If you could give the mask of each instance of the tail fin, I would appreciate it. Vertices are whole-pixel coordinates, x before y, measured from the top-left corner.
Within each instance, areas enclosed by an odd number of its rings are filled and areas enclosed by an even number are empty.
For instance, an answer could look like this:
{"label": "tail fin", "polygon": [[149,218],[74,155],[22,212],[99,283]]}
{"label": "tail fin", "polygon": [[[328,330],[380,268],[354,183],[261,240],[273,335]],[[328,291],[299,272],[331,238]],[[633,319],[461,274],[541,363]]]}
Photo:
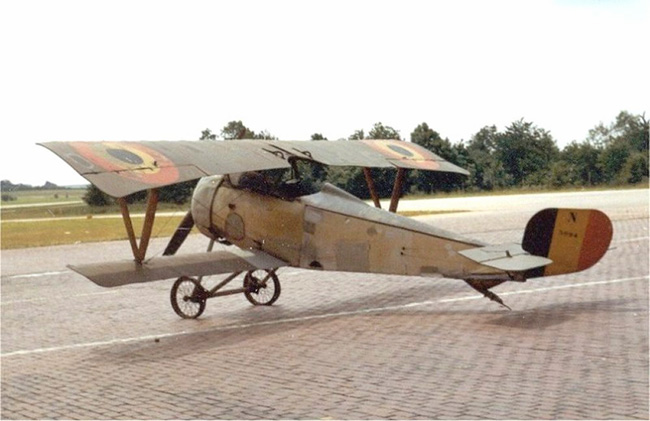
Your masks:
{"label": "tail fin", "polygon": [[549,266],[532,269],[526,272],[526,278],[558,275],[580,271],[589,268],[599,261],[609,247],[613,233],[613,228],[610,220],[602,211],[586,209],[565,209],[551,208],[540,211],[531,218],[526,227],[522,245],[523,249],[534,255],[546,257],[553,261]]}

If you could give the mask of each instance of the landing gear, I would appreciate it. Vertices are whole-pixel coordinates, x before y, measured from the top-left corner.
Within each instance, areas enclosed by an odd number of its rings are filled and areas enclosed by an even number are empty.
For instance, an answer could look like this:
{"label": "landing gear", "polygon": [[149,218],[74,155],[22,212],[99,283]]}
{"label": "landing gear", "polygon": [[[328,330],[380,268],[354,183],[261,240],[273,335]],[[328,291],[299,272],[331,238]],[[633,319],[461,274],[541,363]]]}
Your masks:
{"label": "landing gear", "polygon": [[244,278],[244,294],[248,301],[254,305],[265,305],[270,306],[278,299],[281,291],[280,283],[277,276],[274,271],[260,270],[255,271],[249,271]]}
{"label": "landing gear", "polygon": [[243,293],[249,302],[254,305],[263,305],[270,306],[279,298],[281,290],[280,283],[275,269],[269,270],[255,270],[246,272],[244,276],[243,287],[227,290],[222,290],[225,286],[242,274],[242,272],[237,272],[232,274],[211,289],[207,289],[203,287],[200,280],[185,276],[178,278],[172,286],[170,297],[172,307],[177,315],[186,319],[194,319],[199,317],[205,309],[207,300],[216,297]]}
{"label": "landing gear", "polygon": [[205,309],[208,296],[208,292],[203,288],[198,280],[186,276],[182,276],[176,280],[172,287],[170,296],[172,308],[182,318],[188,319],[197,318],[202,314]]}

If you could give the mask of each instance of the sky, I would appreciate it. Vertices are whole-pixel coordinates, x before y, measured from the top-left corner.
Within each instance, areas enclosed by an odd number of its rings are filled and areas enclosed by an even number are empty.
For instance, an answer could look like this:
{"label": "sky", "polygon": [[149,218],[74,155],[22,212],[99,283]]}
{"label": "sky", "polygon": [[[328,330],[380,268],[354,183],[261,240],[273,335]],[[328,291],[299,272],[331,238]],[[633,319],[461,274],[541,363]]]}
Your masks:
{"label": "sky", "polygon": [[406,139],[417,125],[425,123],[452,142],[467,141],[484,126],[495,125],[501,130],[521,118],[549,131],[560,147],[586,138],[589,130],[601,122],[609,125],[623,109],[635,114],[649,112],[648,51],[650,2],[642,0],[467,1],[463,0],[341,1],[238,0],[234,1],[65,1],[2,0],[0,8],[0,179],[39,186],[48,181],[61,185],[86,183],[75,171],[36,142],[79,140],[194,140],[207,128],[218,134],[229,121],[240,120],[253,131],[265,130],[284,140],[308,139],[317,132],[332,140],[346,138],[361,128],[367,133],[377,121],[394,128]]}

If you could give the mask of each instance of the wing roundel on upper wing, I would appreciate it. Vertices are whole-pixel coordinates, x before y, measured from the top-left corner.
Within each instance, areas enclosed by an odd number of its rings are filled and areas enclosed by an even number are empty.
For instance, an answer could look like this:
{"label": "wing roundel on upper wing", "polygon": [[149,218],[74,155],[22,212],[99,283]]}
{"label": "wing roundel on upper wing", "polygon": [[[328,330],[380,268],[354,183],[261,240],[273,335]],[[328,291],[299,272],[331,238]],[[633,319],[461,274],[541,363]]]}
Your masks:
{"label": "wing roundel on upper wing", "polygon": [[421,146],[408,142],[393,140],[331,141],[287,141],[236,140],[232,141],[152,141],[48,142],[40,144],[51,150],[102,191],[114,197],[122,197],[138,191],[169,185],[199,178],[203,176],[290,167],[290,159],[304,159],[331,166],[390,167],[461,173],[467,175],[467,171],[447,161]]}
{"label": "wing roundel on upper wing", "polygon": [[261,149],[265,142],[239,141],[225,142],[191,141],[154,141],[128,142],[50,142],[41,144],[57,154],[80,174],[104,192],[115,197],[122,197],[138,191],[165,186],[199,178],[210,175],[289,167],[287,160]]}

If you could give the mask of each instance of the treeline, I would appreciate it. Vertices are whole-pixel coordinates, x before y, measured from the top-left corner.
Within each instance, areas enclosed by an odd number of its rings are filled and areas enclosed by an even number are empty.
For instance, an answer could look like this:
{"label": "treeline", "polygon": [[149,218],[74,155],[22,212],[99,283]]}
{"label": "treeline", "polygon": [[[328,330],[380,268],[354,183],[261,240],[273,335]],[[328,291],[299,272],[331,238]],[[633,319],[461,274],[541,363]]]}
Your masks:
{"label": "treeline", "polygon": [[[634,115],[622,110],[609,126],[601,123],[591,129],[584,140],[573,142],[560,149],[550,132],[522,119],[512,123],[501,132],[494,125],[483,127],[467,141],[453,143],[425,123],[419,125],[409,134],[409,140],[428,149],[445,159],[470,171],[470,177],[455,174],[410,170],[403,186],[404,192],[429,194],[438,191],[485,191],[515,188],[558,188],[570,186],[624,185],[648,182],[648,165],[649,124],[644,115]],[[327,167],[314,164],[303,166],[302,171],[305,182],[317,185],[327,181],[361,198],[368,199],[369,193],[362,169],[351,167]],[[255,132],[239,121],[231,121],[221,131],[220,139],[278,139],[267,131]],[[374,139],[391,139],[404,140],[396,129],[377,122],[366,134],[363,129],[355,131],[347,140]],[[161,200],[180,204],[190,199],[195,181],[161,189]],[[371,169],[377,190],[381,197],[391,197],[395,171],[388,169]],[[87,203],[97,205],[114,202],[91,185],[86,196]],[[216,141],[218,136],[209,129],[204,129],[199,140]],[[144,200],[145,193],[137,193],[129,198],[130,202]],[[326,137],[319,133],[311,135],[311,141],[327,141]]]}
{"label": "treeline", "polygon": [[65,188],[60,187],[53,183],[47,182],[42,186],[34,186],[26,184],[15,184],[8,180],[0,180],[1,202],[8,202],[17,200],[16,196],[11,194],[11,192],[24,191],[56,190]]}
{"label": "treeline", "polygon": [[60,187],[55,184],[48,181],[44,185],[40,186],[34,186],[26,184],[15,184],[8,180],[0,180],[0,188],[3,192],[26,191],[37,190],[35,191],[44,190],[63,189],[67,187]]}

